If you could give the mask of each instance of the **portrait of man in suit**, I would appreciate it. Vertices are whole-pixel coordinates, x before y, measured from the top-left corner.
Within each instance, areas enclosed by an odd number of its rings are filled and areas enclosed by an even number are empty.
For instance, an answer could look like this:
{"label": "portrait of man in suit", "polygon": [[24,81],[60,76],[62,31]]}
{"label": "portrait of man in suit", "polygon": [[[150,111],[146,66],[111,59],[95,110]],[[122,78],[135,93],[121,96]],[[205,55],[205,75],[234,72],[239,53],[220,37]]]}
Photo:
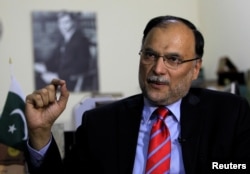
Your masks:
{"label": "portrait of man in suit", "polygon": [[95,13],[87,13],[64,11],[60,11],[56,12],[32,12],[33,30],[34,52],[34,65],[36,88],[37,89],[46,84],[50,83],[53,78],[61,78],[66,80],[68,84],[68,89],[73,92],[90,91],[97,91],[99,87],[98,82],[97,48],[95,18]]}

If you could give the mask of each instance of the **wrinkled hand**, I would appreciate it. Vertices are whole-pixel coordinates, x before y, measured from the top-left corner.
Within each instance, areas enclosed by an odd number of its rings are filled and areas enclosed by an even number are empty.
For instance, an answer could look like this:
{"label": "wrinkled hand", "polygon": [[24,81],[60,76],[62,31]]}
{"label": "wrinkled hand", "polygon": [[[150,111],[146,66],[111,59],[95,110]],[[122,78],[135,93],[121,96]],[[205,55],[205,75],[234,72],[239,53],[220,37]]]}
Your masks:
{"label": "wrinkled hand", "polygon": [[[69,93],[66,87],[66,81],[58,79],[53,79],[51,83],[45,87],[39,90],[35,91],[31,94],[27,95],[26,99],[25,114],[29,131],[29,139],[32,147],[38,150],[46,145],[50,139],[51,135],[51,128],[56,120],[64,110],[68,101]],[[56,95],[59,89],[59,93],[58,99]]]}

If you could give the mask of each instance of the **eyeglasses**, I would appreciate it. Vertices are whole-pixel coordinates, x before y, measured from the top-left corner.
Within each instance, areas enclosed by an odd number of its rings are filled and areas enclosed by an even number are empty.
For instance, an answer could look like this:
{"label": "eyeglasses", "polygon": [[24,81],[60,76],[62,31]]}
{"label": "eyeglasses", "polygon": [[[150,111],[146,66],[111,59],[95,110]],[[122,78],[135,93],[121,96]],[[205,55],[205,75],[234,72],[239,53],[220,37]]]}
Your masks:
{"label": "eyeglasses", "polygon": [[141,50],[139,53],[140,56],[141,54],[141,62],[144,64],[151,64],[155,63],[161,56],[163,59],[163,61],[166,67],[173,69],[177,69],[179,64],[181,64],[192,61],[200,59],[200,57],[196,57],[192,59],[182,60],[179,55],[174,54],[164,55],[160,55],[157,53],[153,51],[149,50]]}

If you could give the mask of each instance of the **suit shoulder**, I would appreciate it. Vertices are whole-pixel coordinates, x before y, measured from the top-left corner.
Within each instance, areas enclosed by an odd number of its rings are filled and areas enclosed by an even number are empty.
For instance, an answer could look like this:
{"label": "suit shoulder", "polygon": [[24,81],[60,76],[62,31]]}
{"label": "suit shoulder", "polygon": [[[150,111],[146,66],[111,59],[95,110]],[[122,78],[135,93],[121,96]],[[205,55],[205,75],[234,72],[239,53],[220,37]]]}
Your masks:
{"label": "suit shoulder", "polygon": [[222,91],[213,90],[204,88],[191,88],[188,94],[188,96],[195,96],[203,100],[216,101],[214,100],[229,102],[229,101],[233,101],[237,102],[242,101],[246,102],[247,101],[246,98],[243,97],[239,95],[233,94],[228,92]]}
{"label": "suit shoulder", "polygon": [[109,112],[120,110],[120,111],[123,110],[136,108],[144,106],[143,105],[143,98],[142,94],[137,94],[135,95],[134,95],[120,99],[109,102],[101,105],[95,108],[88,111],[89,112],[100,113],[98,112],[104,113],[108,111]]}

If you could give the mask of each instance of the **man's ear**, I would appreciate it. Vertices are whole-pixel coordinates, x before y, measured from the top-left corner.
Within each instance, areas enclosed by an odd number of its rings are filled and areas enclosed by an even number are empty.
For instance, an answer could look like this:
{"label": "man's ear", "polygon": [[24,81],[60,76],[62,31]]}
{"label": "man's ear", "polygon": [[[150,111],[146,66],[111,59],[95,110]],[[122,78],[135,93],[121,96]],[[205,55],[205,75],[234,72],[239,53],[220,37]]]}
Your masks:
{"label": "man's ear", "polygon": [[200,59],[196,61],[195,64],[193,71],[194,71],[193,76],[193,80],[197,79],[199,75],[200,71],[202,67],[202,59]]}

